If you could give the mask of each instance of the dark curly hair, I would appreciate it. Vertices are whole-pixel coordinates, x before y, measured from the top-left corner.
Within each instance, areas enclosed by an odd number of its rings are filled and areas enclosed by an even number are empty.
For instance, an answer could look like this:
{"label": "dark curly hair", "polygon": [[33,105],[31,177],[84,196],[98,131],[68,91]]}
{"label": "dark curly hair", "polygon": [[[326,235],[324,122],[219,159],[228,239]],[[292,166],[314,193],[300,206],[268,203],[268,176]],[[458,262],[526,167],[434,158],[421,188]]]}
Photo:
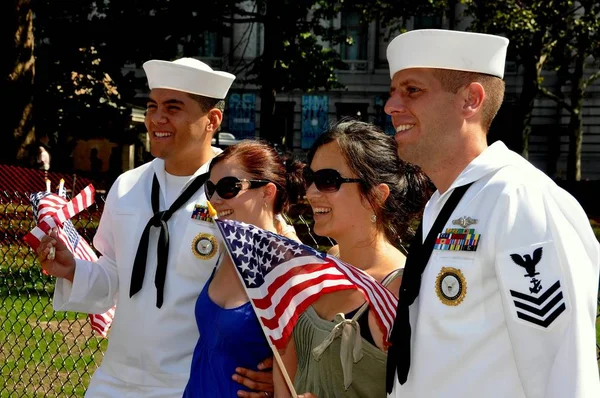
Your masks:
{"label": "dark curly hair", "polygon": [[[398,157],[397,144],[394,138],[384,133],[375,125],[359,121],[350,120],[341,122],[331,127],[328,131],[317,138],[306,156],[309,165],[320,147],[333,141],[337,142],[346,162],[356,175],[362,180],[360,184],[360,191],[362,195],[371,205],[377,217],[377,226],[383,230],[388,241],[398,247],[402,241],[407,241],[415,234],[411,226],[420,217],[427,201],[433,192],[432,185],[429,179],[417,166],[404,162]],[[390,191],[388,198],[384,201],[375,187],[382,183],[388,184]]]}

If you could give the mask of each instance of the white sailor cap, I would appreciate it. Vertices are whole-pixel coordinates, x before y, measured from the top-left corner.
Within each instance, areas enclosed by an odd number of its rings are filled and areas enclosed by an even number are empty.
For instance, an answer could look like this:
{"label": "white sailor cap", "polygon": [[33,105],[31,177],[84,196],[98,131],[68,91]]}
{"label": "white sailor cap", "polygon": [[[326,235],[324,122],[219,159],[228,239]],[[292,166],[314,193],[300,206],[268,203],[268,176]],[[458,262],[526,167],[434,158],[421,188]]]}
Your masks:
{"label": "white sailor cap", "polygon": [[181,58],[175,61],[153,60],[147,61],[143,65],[148,81],[149,89],[162,88],[180,91],[217,99],[224,99],[236,76],[228,72],[216,71],[206,64],[194,58]]}
{"label": "white sailor cap", "polygon": [[399,71],[411,68],[431,68],[455,70],[487,74],[503,78],[506,53],[509,40],[503,37],[486,34],[447,30],[425,29],[423,30],[415,30],[399,35],[390,42],[387,48],[387,57],[389,64],[391,78]]}

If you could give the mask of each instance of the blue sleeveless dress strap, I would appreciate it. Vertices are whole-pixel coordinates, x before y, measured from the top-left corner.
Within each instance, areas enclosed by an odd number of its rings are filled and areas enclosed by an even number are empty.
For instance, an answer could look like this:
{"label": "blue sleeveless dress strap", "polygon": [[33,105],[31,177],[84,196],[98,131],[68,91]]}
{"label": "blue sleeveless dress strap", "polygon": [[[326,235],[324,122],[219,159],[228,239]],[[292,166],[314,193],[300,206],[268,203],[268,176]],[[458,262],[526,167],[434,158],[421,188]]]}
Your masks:
{"label": "blue sleeveless dress strap", "polygon": [[190,377],[184,393],[184,398],[199,397],[237,397],[237,390],[250,390],[231,379],[236,367],[241,367],[256,370],[259,363],[266,358],[271,357],[272,353],[250,302],[244,304],[236,308],[224,309],[212,301],[208,294],[208,289],[214,275],[214,270],[213,274],[205,285],[197,300],[195,308],[195,316],[200,333],[200,337],[193,354]]}

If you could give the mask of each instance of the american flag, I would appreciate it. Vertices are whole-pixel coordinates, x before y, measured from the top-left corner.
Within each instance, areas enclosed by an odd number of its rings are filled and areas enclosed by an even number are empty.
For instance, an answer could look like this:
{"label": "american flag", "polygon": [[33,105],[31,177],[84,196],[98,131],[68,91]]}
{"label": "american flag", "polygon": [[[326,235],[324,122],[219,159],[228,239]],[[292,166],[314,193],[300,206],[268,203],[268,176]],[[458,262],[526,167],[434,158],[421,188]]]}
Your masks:
{"label": "american flag", "polygon": [[[97,256],[88,243],[79,234],[70,219],[77,214],[91,205],[94,201],[94,186],[89,185],[69,202],[62,196],[47,192],[38,192],[30,195],[30,200],[37,225],[23,238],[33,249],[37,249],[42,237],[50,232],[51,228],[56,228],[58,237],[69,249],[73,253],[75,258],[91,261],[97,261]],[[102,336],[106,337],[114,315],[114,307],[103,314],[90,314],[89,317],[92,329]]]}
{"label": "american flag", "polygon": [[226,247],[266,334],[276,348],[281,349],[285,347],[300,314],[323,294],[346,289],[358,289],[363,293],[371,308],[383,333],[384,343],[387,347],[396,311],[397,300],[393,294],[365,272],[298,242],[251,225],[229,220],[215,220],[224,240]]}

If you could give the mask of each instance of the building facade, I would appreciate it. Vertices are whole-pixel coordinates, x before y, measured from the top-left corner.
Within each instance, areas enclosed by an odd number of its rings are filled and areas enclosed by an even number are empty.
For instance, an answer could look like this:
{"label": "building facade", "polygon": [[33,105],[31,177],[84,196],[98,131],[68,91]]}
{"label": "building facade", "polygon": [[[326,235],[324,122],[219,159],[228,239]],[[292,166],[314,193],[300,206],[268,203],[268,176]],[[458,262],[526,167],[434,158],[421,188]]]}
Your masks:
{"label": "building facade", "polygon": [[[386,57],[387,37],[393,37],[376,22],[362,24],[357,13],[343,13],[331,22],[344,30],[347,36],[352,38],[353,45],[339,44],[336,49],[348,66],[347,70],[338,70],[338,79],[345,88],[308,94],[297,91],[276,94],[275,125],[284,147],[301,159],[316,137],[326,129],[328,125],[345,118],[353,118],[375,123],[390,134],[394,133],[390,119],[385,114],[383,108],[388,95],[390,79]],[[529,150],[529,160],[552,177],[566,178],[566,164],[568,149],[568,138],[565,127],[568,123],[568,114],[560,109],[553,100],[540,98],[535,101]],[[231,25],[231,32],[225,37],[213,32],[204,33],[201,47],[191,51],[181,45],[181,55],[194,56],[217,69],[229,71],[233,73],[262,53],[263,35],[261,25],[257,23],[240,23]],[[234,84],[226,101],[226,108],[223,130],[235,135],[239,139],[261,137],[261,106],[259,87],[240,83],[245,77],[242,71]],[[584,107],[584,141],[581,159],[582,165],[582,179],[600,179],[600,78],[587,91]],[[522,84],[522,74],[517,64],[509,59],[506,65],[505,79],[507,88],[504,104],[492,127],[489,141],[502,140],[510,145],[510,141],[515,139],[512,119]],[[415,17],[405,20],[406,29],[434,28],[466,30],[471,22],[462,16],[462,6],[457,4],[454,17],[451,21],[445,14],[435,17]],[[545,84],[553,84],[557,79],[550,72],[544,75]],[[143,121],[143,110],[134,110],[134,120]],[[143,76],[143,71],[135,70],[136,74]],[[589,69],[588,74],[595,72]]]}

